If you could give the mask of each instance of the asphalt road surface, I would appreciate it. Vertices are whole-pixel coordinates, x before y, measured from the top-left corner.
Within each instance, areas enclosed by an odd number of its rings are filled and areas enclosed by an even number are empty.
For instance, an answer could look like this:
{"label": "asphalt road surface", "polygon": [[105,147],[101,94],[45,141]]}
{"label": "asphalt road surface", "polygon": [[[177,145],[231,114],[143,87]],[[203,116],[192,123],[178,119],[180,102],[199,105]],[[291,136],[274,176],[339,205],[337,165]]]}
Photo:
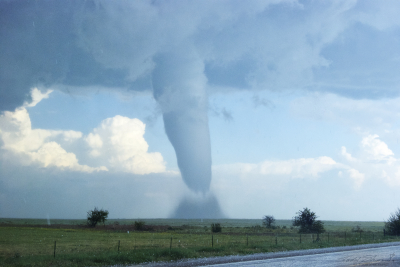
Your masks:
{"label": "asphalt road surface", "polygon": [[338,247],[319,249],[304,250],[272,253],[264,253],[242,256],[235,256],[219,257],[185,260],[174,262],[149,263],[135,266],[144,266],[148,267],[159,266],[212,266],[216,267],[239,266],[270,266],[274,267],[283,266],[307,267],[320,266],[386,266],[400,266],[400,242],[393,242],[391,243],[369,244],[363,245]]}
{"label": "asphalt road surface", "polygon": [[289,266],[297,267],[322,266],[320,267],[329,266],[400,266],[400,246],[393,246],[389,247],[375,248],[349,251],[325,253],[321,254],[299,256],[280,258],[242,262],[211,265],[207,266],[216,266],[220,267],[235,266],[270,266],[274,267]]}

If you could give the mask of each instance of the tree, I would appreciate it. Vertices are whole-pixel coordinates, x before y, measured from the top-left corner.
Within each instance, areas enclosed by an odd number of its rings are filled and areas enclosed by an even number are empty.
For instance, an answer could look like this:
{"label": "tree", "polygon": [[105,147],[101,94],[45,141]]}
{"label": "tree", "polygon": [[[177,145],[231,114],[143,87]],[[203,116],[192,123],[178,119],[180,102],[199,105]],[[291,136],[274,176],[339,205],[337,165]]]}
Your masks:
{"label": "tree", "polygon": [[298,217],[296,215],[293,219],[293,226],[298,226],[299,228],[300,226],[299,233],[317,233],[317,234],[325,232],[324,226],[322,221],[316,220],[317,217],[315,213],[310,211],[310,209],[306,208],[304,208],[304,210],[297,212]]}
{"label": "tree", "polygon": [[399,208],[396,212],[389,217],[388,221],[385,222],[385,229],[387,234],[390,235],[400,235],[400,210]]}
{"label": "tree", "polygon": [[274,217],[274,216],[271,215],[267,215],[263,217],[263,225],[267,228],[274,228],[275,221],[276,221]]}
{"label": "tree", "polygon": [[97,223],[102,222],[105,226],[105,220],[107,219],[109,212],[106,210],[102,210],[104,209],[98,210],[96,206],[94,209],[95,210],[88,211],[87,214],[87,224],[92,227],[95,227]]}
{"label": "tree", "polygon": [[220,223],[213,223],[212,222],[211,227],[212,232],[216,233],[217,232],[221,232],[222,230]]}
{"label": "tree", "polygon": [[135,221],[134,224],[136,230],[144,230],[145,228],[145,222],[143,221]]}
{"label": "tree", "polygon": [[311,228],[311,232],[314,233],[321,234],[319,233],[324,233],[325,231],[324,226],[322,221],[318,220],[314,222]]}

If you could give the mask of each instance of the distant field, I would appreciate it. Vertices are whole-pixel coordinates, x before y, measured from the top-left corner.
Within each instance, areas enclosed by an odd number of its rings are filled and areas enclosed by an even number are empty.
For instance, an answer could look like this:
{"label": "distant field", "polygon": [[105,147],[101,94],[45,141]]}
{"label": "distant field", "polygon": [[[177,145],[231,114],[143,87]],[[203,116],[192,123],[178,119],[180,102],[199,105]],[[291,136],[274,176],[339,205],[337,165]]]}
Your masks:
{"label": "distant field", "polygon": [[[185,225],[197,227],[209,227],[213,223],[219,223],[224,227],[250,227],[263,224],[261,219],[184,219],[108,219],[106,224],[113,224],[117,222],[124,225],[129,225],[134,223],[134,221],[143,221],[149,225],[157,225],[180,226]],[[384,226],[384,222],[354,221],[323,221],[326,231],[351,231],[354,227],[359,226],[366,231],[382,231]],[[70,220],[62,219],[52,219],[48,221],[47,219],[20,219],[0,218],[0,224],[32,224],[45,225],[49,223],[52,224],[60,224],[75,225],[86,224],[86,220],[82,219],[74,219]],[[292,224],[292,220],[277,220],[276,225],[290,228]]]}
{"label": "distant field", "polygon": [[[271,252],[304,249],[394,241],[399,241],[396,237],[383,236],[383,230],[384,222],[358,222],[324,221],[327,232],[319,235],[320,241],[316,234],[298,234],[296,229],[291,227],[291,220],[277,220],[276,224],[281,227],[273,230],[261,227],[262,220],[234,219],[210,220],[158,219],[140,219],[148,225],[163,225],[148,231],[136,231],[133,225],[135,219],[109,219],[106,226],[99,225],[95,228],[86,228],[86,220],[51,220],[49,227],[47,219],[0,219],[0,266],[98,266],[146,262],[151,261],[166,261],[190,258]],[[211,223],[220,223],[222,227],[222,233],[212,233],[210,227]],[[356,226],[360,227],[364,232],[355,232],[351,230]],[[56,257],[54,257],[54,248],[56,244]]]}

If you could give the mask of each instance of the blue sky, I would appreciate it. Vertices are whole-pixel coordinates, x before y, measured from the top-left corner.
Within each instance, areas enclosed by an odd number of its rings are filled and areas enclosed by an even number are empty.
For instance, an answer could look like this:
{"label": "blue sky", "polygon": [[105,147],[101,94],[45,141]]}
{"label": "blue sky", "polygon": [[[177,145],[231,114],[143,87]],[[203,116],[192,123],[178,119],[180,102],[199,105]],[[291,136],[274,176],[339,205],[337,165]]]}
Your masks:
{"label": "blue sky", "polygon": [[[230,218],[260,218],[268,213],[279,219],[291,219],[299,209],[308,207],[324,220],[384,220],[399,207],[400,169],[399,125],[400,109],[400,33],[399,4],[395,1],[275,1],[163,2],[95,1],[85,5],[75,1],[70,4],[39,2],[39,9],[31,4],[13,1],[0,3],[2,18],[0,59],[2,63],[0,69],[0,216],[26,218],[85,218],[86,212],[96,206],[108,209],[112,218],[163,218],[173,216],[180,203],[217,201],[224,215]],[[200,178],[182,177],[180,168],[207,167],[208,145],[210,152],[212,179],[207,184],[207,173],[200,173]],[[191,125],[165,124],[165,116],[171,112]],[[180,145],[189,162],[178,166],[175,150]],[[58,21],[46,11],[58,14]],[[168,135],[164,126],[172,130]]]}

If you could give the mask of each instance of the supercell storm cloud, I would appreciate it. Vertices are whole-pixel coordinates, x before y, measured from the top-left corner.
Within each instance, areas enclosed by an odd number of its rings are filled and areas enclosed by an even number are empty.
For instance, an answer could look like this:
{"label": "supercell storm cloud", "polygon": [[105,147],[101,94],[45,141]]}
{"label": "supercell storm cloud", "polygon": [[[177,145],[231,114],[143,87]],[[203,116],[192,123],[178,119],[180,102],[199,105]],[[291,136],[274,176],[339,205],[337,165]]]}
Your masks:
{"label": "supercell storm cloud", "polygon": [[[215,209],[212,216],[222,216],[212,184],[212,141],[210,137],[210,96],[230,96],[249,91],[256,106],[265,106],[272,102],[258,96],[259,92],[290,94],[319,94],[353,101],[364,99],[373,101],[400,95],[398,70],[400,65],[398,29],[400,24],[395,2],[357,1],[297,1],[293,0],[245,1],[226,0],[218,1],[108,1],[104,0],[66,1],[48,0],[32,1],[24,0],[12,1],[0,0],[0,112],[11,111],[31,101],[32,88],[38,88],[44,95],[47,90],[58,90],[72,95],[92,91],[117,91],[129,94],[146,93],[153,96],[162,114],[165,132],[174,149],[181,176],[192,195],[179,205],[175,216],[184,216],[185,210],[199,210],[198,216],[207,217],[206,209]],[[95,139],[107,136],[108,131],[99,129],[90,136],[93,151],[106,151],[105,147],[113,145]],[[145,125],[121,116],[103,122],[107,129],[123,122],[141,126],[140,137],[144,135]],[[324,155],[315,155],[315,159],[299,161],[305,164],[319,164]],[[234,123],[236,117],[222,107],[220,113]],[[162,156],[157,154],[159,170],[165,170]],[[304,114],[308,111],[293,104],[292,109]],[[272,132],[279,123],[262,122],[268,124]],[[251,142],[253,136],[246,134],[241,139]],[[27,112],[20,111],[25,120],[30,120]],[[280,170],[272,171],[270,167],[265,173],[284,173]],[[258,169],[255,167],[241,168],[239,163],[240,171]],[[147,153],[147,143],[143,140],[143,151]],[[360,182],[365,178],[353,171]],[[236,154],[234,143],[229,148]],[[246,122],[252,120],[251,116],[246,116]],[[298,100],[297,105],[308,102]],[[313,102],[306,107],[317,106]],[[125,147],[115,151],[126,151]]]}

